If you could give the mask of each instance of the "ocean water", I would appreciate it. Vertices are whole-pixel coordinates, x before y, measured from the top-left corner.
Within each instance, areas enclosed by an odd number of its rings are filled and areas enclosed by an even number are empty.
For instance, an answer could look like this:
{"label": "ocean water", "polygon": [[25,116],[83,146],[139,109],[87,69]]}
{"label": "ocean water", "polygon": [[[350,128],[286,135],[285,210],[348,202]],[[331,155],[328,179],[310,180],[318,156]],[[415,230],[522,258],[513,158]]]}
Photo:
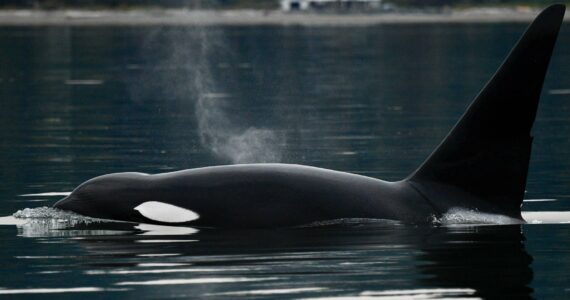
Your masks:
{"label": "ocean water", "polygon": [[412,172],[441,140],[524,31],[525,24],[414,24],[351,27],[252,26],[246,27],[0,27],[0,297],[74,298],[335,299],[510,298],[567,299],[570,295],[570,221],[570,99],[570,28],[564,24],[550,65],[534,130],[535,139],[523,209],[528,225],[508,225],[504,218],[456,210],[432,226],[414,226],[379,220],[333,222],[310,227],[270,230],[230,230],[166,227],[93,220],[47,208],[86,179],[106,173],[128,171],[155,173],[219,164],[259,162],[300,163],[392,180],[400,179]]}

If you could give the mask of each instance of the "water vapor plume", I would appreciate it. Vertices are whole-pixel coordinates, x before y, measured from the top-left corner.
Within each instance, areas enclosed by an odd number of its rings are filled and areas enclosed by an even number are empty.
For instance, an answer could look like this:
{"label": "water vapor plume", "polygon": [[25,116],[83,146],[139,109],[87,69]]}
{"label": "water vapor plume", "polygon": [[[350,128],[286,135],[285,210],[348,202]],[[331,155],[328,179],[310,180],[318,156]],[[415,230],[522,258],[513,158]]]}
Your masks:
{"label": "water vapor plume", "polygon": [[[160,50],[165,51],[162,57],[158,57],[158,65],[154,67],[153,73],[144,75],[144,84],[137,85],[133,93],[135,100],[142,95],[152,95],[157,99],[175,99],[178,107],[174,114],[178,115],[183,114],[187,123],[195,124],[201,146],[207,149],[217,157],[226,162],[238,163],[279,162],[282,157],[282,151],[285,144],[284,135],[273,129],[258,127],[254,120],[242,118],[248,110],[252,99],[239,98],[231,93],[228,83],[243,80],[240,76],[241,68],[231,68],[243,62],[235,61],[235,56],[224,36],[224,29],[205,27],[190,27],[154,34],[151,41],[146,41],[155,49],[148,52],[156,56]],[[226,67],[222,70],[221,65]],[[188,112],[193,110],[193,114]]]}
{"label": "water vapor plume", "polygon": [[200,95],[196,103],[196,108],[195,112],[198,123],[200,138],[201,143],[219,157],[229,160],[233,163],[280,162],[282,154],[281,148],[284,139],[273,130],[264,128],[250,127],[246,129],[235,129],[235,125],[231,122],[223,109],[226,104],[225,99],[227,98],[225,94],[221,94],[205,93]]}
{"label": "water vapor plume", "polygon": [[224,108],[232,104],[227,101],[233,98],[224,92],[222,86],[218,84],[212,73],[217,66],[215,55],[220,55],[224,57],[232,57],[232,53],[227,48],[220,33],[211,34],[206,26],[198,29],[197,41],[200,45],[200,53],[193,56],[197,59],[192,67],[192,79],[195,102],[195,115],[198,122],[198,128],[202,145],[218,156],[234,163],[279,162],[282,156],[281,149],[283,137],[279,135],[273,130],[265,128],[259,128],[252,126],[245,126],[232,122]]}

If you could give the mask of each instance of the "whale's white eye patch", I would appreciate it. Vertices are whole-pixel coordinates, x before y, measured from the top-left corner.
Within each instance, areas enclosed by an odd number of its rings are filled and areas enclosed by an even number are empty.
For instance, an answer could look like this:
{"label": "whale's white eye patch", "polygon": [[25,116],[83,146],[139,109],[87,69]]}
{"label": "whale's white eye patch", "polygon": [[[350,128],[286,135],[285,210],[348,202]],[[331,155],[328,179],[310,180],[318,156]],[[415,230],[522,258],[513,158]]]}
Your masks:
{"label": "whale's white eye patch", "polygon": [[161,202],[155,201],[149,201],[141,204],[133,209],[140,212],[143,216],[151,220],[168,223],[180,223],[195,220],[199,218],[198,214],[188,209],[173,205]]}

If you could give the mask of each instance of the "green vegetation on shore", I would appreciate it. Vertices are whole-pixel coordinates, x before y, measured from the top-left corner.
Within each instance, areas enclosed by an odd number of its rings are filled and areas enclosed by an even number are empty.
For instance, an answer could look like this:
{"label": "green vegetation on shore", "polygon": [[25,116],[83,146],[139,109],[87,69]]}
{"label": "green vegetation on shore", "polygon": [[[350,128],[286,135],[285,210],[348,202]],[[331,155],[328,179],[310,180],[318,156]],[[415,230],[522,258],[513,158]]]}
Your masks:
{"label": "green vegetation on shore", "polygon": [[200,9],[235,9],[240,8],[263,9],[277,9],[280,3],[276,0],[158,0],[160,1],[152,0],[0,0],[0,8],[22,8],[45,9],[83,8],[129,9],[132,8],[177,8]]}
{"label": "green vegetation on shore", "polygon": [[[120,9],[143,8],[177,8],[200,9],[279,9],[279,0],[162,0],[158,1],[154,0],[2,0],[0,3],[0,8],[55,9],[77,8],[92,9]],[[489,6],[523,6],[543,7],[549,4],[556,3],[570,3],[570,0],[557,1],[547,0],[386,0],[382,3],[388,3],[397,7],[466,7]]]}
{"label": "green vegetation on shore", "polygon": [[542,7],[546,6],[550,4],[559,3],[568,3],[569,1],[536,0],[395,0],[391,1],[386,1],[402,6],[419,6],[417,7],[426,6],[438,7],[445,6],[470,6],[474,7],[479,6],[518,6],[522,5],[527,6],[538,6]]}

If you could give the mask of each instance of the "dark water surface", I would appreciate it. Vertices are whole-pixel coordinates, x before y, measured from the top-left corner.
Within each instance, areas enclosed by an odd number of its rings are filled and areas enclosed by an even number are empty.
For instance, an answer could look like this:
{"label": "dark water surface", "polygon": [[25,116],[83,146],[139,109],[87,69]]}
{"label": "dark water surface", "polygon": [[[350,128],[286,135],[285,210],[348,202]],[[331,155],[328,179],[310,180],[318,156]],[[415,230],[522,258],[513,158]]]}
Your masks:
{"label": "dark water surface", "polygon": [[[275,161],[306,164],[392,180],[400,179],[414,170],[446,134],[525,29],[525,24],[426,24],[365,27],[204,27],[0,28],[0,216],[10,216],[18,210],[52,205],[61,195],[91,177],[111,172],[134,171],[153,173],[218,164]],[[1,218],[10,225],[0,226],[0,296],[130,298],[173,298],[238,299],[242,297],[262,299],[319,298],[347,299],[406,298],[533,298],[566,299],[570,297],[570,232],[569,224],[486,225],[453,225],[418,227],[387,222],[348,224],[294,229],[235,231],[152,227],[144,224],[88,223],[47,210],[33,209],[27,213],[35,218],[14,226],[16,219]],[[535,139],[523,211],[570,211],[570,29],[564,25],[550,66],[534,130]],[[461,224],[470,216],[458,216]]]}

